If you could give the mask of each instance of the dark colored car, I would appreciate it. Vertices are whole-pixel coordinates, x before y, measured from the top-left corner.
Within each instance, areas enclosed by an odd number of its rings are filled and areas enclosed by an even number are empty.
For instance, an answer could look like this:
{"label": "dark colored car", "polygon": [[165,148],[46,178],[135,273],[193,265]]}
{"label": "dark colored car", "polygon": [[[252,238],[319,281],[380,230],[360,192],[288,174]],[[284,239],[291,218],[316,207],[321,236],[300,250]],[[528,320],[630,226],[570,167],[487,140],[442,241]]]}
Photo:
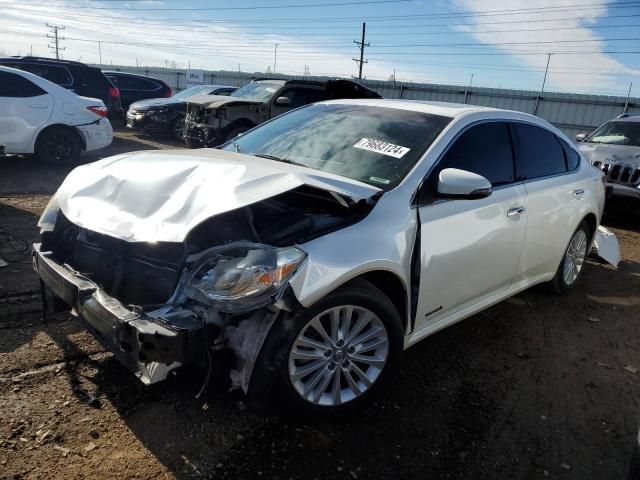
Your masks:
{"label": "dark colored car", "polygon": [[219,145],[268,120],[281,114],[305,105],[325,100],[351,98],[382,98],[379,94],[353,81],[340,79],[321,81],[272,79],[256,79],[236,91],[228,97],[214,96],[196,96],[188,99],[184,136],[187,145],[194,148],[203,146],[212,147]]}
{"label": "dark colored car", "polygon": [[149,133],[169,133],[178,140],[182,140],[184,133],[184,123],[187,102],[190,97],[205,95],[212,95],[227,96],[235,91],[236,87],[221,85],[202,85],[189,88],[169,98],[158,98],[139,101],[131,104],[128,110],[126,119],[128,128],[144,130]]}
{"label": "dark colored car", "polygon": [[129,73],[103,70],[103,72],[115,86],[119,89],[123,109],[126,113],[132,103],[142,100],[162,98],[170,98],[173,94],[172,89],[163,81],[159,79],[147,76]]}
{"label": "dark colored car", "polygon": [[23,56],[0,57],[0,65],[15,68],[33,73],[76,93],[81,96],[97,98],[103,101],[108,110],[110,118],[115,119],[122,118],[123,112],[119,91],[109,79],[104,75],[100,69],[79,62],[47,58]]}

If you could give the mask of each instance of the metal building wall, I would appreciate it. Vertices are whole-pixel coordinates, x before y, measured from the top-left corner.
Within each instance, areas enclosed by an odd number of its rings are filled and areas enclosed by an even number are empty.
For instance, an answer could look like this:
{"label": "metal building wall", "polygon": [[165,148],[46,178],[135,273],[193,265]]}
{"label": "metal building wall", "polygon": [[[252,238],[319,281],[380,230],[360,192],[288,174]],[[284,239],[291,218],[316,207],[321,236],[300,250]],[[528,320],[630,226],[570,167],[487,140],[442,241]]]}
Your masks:
{"label": "metal building wall", "polygon": [[[572,139],[576,134],[589,132],[610,119],[622,113],[627,105],[627,111],[640,113],[640,98],[633,97],[628,100],[624,97],[547,92],[538,97],[538,92],[519,90],[459,86],[372,80],[362,80],[363,84],[376,91],[386,98],[449,102],[476,105],[515,110],[538,115],[561,129]],[[175,92],[186,88],[186,74],[184,70],[153,67],[110,66],[107,69],[152,76],[164,80]],[[269,77],[269,74],[231,71],[204,71],[204,83],[242,86],[257,77]],[[297,79],[325,79],[328,77],[313,77],[277,75],[278,78]]]}

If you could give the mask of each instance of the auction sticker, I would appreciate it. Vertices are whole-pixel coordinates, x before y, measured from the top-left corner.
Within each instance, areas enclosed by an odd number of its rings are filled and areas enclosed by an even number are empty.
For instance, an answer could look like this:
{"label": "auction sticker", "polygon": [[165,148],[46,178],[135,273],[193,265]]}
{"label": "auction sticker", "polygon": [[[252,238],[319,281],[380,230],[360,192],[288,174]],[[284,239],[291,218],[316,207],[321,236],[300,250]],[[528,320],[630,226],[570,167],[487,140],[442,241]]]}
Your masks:
{"label": "auction sticker", "polygon": [[363,138],[355,144],[353,147],[378,153],[396,158],[401,158],[410,151],[410,148],[389,143],[379,140]]}

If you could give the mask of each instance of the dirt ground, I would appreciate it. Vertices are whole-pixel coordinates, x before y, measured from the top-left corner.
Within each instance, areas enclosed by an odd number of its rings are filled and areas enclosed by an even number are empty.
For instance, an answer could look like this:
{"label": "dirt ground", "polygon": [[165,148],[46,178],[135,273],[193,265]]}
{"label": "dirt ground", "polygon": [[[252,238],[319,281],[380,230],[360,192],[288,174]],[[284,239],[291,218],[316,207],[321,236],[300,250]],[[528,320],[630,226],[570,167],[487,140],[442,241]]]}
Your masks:
{"label": "dirt ground", "polygon": [[[597,262],[588,263],[581,285],[567,297],[552,296],[545,288],[532,289],[431,337],[406,352],[403,368],[384,397],[358,416],[330,421],[296,420],[280,415],[276,410],[255,411],[244,409],[241,397],[227,393],[212,394],[206,399],[195,399],[203,378],[197,373],[179,375],[162,384],[146,388],[108,354],[83,329],[79,321],[67,314],[54,315],[45,326],[40,319],[38,287],[28,254],[19,254],[22,245],[1,232],[5,230],[29,242],[37,240],[36,219],[68,171],[16,157],[0,158],[0,256],[10,263],[0,270],[0,478],[269,478],[544,479],[625,479],[633,438],[640,423],[638,403],[640,372],[640,213],[622,204],[608,206],[604,224],[613,227],[621,244],[623,259],[618,271]],[[84,161],[131,150],[166,148],[167,144],[119,131],[112,147],[96,155],[84,157]]]}

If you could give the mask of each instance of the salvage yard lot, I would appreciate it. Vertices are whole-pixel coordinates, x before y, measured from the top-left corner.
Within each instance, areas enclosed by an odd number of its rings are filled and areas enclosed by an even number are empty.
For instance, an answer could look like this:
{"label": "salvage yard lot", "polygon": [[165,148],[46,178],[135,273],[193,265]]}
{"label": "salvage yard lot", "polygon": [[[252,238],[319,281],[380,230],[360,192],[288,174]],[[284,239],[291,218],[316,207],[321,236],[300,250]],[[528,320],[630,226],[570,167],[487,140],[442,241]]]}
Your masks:
{"label": "salvage yard lot", "polygon": [[[271,409],[257,412],[242,408],[241,396],[224,392],[210,393],[207,399],[195,399],[203,377],[197,373],[180,375],[164,383],[145,388],[94,341],[75,318],[62,314],[51,317],[45,326],[40,319],[38,285],[28,257],[10,249],[8,237],[0,233],[0,256],[11,262],[0,274],[0,478],[197,478],[204,477],[227,478],[514,478],[623,479],[640,416],[638,401],[640,373],[640,215],[624,204],[611,205],[603,223],[618,233],[623,260],[618,270],[597,262],[589,262],[580,286],[566,297],[553,296],[544,288],[532,289],[433,336],[406,352],[405,362],[386,395],[360,415],[331,421],[298,420],[284,417]],[[37,240],[36,220],[69,168],[44,166],[28,159],[0,158],[0,231],[5,230],[30,242]],[[82,160],[87,161],[131,150],[166,148],[177,146],[119,130],[112,146]]]}

